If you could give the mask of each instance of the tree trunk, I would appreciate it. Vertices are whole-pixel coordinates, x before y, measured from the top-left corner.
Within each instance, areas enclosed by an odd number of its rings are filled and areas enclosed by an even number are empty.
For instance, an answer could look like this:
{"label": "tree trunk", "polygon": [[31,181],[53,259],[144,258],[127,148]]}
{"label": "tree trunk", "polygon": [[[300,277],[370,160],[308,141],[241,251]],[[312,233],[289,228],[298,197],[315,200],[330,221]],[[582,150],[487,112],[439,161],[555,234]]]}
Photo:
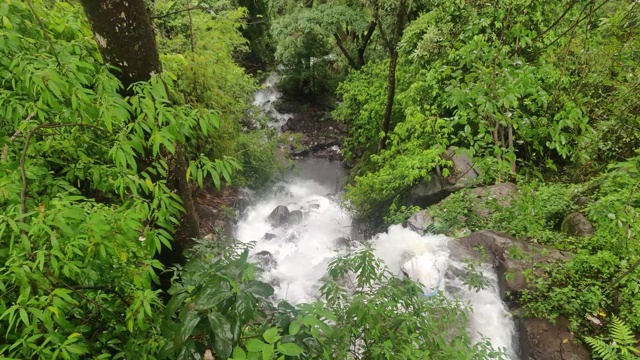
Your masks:
{"label": "tree trunk", "polygon": [[387,95],[381,130],[383,132],[383,136],[380,140],[378,147],[378,151],[385,149],[389,131],[390,123],[394,101],[395,94],[396,78],[396,70],[398,58],[398,51],[393,51],[390,55],[390,59],[388,72],[387,91]]}
{"label": "tree trunk", "polygon": [[[143,0],[80,0],[90,23],[101,54],[105,62],[121,70],[113,70],[114,75],[124,84],[123,94],[130,95],[129,86],[136,82],[149,80],[154,74],[158,74],[162,70],[154,34],[146,8]],[[185,212],[174,234],[173,250],[162,250],[160,259],[166,267],[183,261],[182,252],[192,243],[192,239],[199,237],[198,220],[186,174],[187,166],[187,159],[180,145],[176,143],[176,151],[170,164],[168,186],[178,194],[182,200]],[[163,278],[163,288],[168,285]]]}
{"label": "tree trunk", "polygon": [[126,90],[134,82],[149,80],[152,75],[161,72],[161,65],[153,29],[143,0],[80,0],[88,18],[101,54],[105,62],[122,70],[113,72],[123,84]]}

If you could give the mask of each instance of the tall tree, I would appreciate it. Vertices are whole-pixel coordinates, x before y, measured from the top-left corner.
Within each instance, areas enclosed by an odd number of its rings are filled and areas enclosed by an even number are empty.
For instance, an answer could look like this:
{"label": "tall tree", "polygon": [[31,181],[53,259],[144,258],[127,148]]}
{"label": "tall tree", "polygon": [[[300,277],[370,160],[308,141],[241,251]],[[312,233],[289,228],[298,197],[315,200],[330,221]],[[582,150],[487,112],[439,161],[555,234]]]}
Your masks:
{"label": "tall tree", "polygon": [[415,5],[413,1],[407,0],[396,0],[392,1],[384,0],[367,0],[373,12],[374,21],[376,22],[383,45],[389,56],[389,63],[387,81],[387,95],[381,127],[383,135],[378,144],[378,151],[385,148],[390,125],[395,94],[396,80],[396,70],[399,56],[398,49],[398,45],[402,37],[403,31],[409,21],[409,16]]}
{"label": "tall tree", "polygon": [[[162,69],[153,29],[143,0],[82,0],[82,5],[88,18],[102,57],[107,64],[114,66],[113,73],[122,82],[124,94],[129,94],[131,90],[130,85],[136,82],[149,80],[153,75],[161,73]],[[187,177],[188,162],[180,144],[175,144],[175,154],[170,157],[168,186],[180,196],[185,212],[174,234],[173,250],[161,252],[161,260],[165,266],[183,261],[182,253],[191,243],[193,238],[199,237],[199,223]],[[167,286],[166,282],[163,287]]]}

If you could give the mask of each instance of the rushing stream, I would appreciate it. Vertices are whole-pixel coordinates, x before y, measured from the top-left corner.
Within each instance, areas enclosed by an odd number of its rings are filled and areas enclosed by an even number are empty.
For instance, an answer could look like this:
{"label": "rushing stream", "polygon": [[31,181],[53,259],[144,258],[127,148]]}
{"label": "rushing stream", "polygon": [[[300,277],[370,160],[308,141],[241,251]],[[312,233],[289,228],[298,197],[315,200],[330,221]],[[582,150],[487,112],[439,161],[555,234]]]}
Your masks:
{"label": "rushing stream", "polygon": [[[295,304],[317,300],[318,291],[330,260],[341,252],[348,251],[349,246],[358,246],[350,241],[352,223],[349,214],[340,207],[340,192],[345,174],[339,163],[323,159],[306,159],[299,162],[289,178],[277,186],[270,195],[259,200],[249,208],[238,224],[236,237],[243,242],[256,242],[256,247],[252,251],[252,259],[264,266],[263,280],[274,285],[276,298],[286,300]],[[506,348],[511,358],[516,359],[514,324],[505,305],[500,299],[496,273],[490,265],[482,267],[483,274],[489,281],[489,285],[478,291],[468,289],[459,276],[465,272],[466,265],[451,252],[448,243],[450,239],[442,235],[421,235],[400,225],[396,225],[368,240],[373,245],[376,255],[381,258],[393,273],[401,275],[401,267],[407,260],[407,254],[414,255],[417,262],[426,259],[444,274],[438,286],[447,296],[468,302],[473,310],[469,316],[468,331],[473,341],[480,341],[484,337],[489,339],[495,348]],[[271,86],[256,94],[256,104],[259,97],[263,106],[279,127],[284,119],[273,108],[272,103],[278,96]],[[279,226],[272,225],[269,216],[279,204],[301,215],[296,222]]]}

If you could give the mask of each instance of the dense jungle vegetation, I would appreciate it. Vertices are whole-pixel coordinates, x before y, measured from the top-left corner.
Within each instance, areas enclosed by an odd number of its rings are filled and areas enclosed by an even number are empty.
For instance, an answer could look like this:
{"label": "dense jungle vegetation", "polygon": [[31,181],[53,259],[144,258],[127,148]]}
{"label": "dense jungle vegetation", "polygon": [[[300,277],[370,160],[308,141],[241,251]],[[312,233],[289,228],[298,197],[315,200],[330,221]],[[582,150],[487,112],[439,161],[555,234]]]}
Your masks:
{"label": "dense jungle vegetation", "polygon": [[[489,217],[477,217],[467,191],[458,192],[430,209],[439,219],[432,230],[453,235],[487,228],[575,254],[568,262],[551,264],[519,300],[528,316],[553,319],[560,314],[570,318],[572,330],[592,349],[595,358],[630,359],[638,357],[636,335],[640,333],[640,5],[637,0],[315,0],[66,0],[0,0],[0,359],[500,359],[506,355],[486,342],[472,344],[465,330],[465,306],[440,295],[425,299],[415,284],[395,278],[367,248],[333,260],[318,302],[299,306],[271,301],[272,287],[258,280],[260,269],[247,261],[249,251],[220,231],[204,231],[193,206],[201,191],[218,196],[235,187],[265,188],[288,166],[278,144],[283,141],[250,104],[262,76],[275,69],[283,75],[282,91],[310,102],[322,98],[335,99],[334,117],[346,123],[349,129],[342,150],[352,175],[346,190],[347,204],[357,218],[389,224],[401,222],[418,209],[407,203],[407,192],[434,171],[447,175],[452,162],[443,155],[451,146],[473,158],[480,185],[511,181],[520,187],[518,199],[508,205],[491,202]],[[569,236],[558,230],[564,214],[580,210],[595,226],[590,237]],[[359,275],[354,293],[339,284],[347,272]]]}

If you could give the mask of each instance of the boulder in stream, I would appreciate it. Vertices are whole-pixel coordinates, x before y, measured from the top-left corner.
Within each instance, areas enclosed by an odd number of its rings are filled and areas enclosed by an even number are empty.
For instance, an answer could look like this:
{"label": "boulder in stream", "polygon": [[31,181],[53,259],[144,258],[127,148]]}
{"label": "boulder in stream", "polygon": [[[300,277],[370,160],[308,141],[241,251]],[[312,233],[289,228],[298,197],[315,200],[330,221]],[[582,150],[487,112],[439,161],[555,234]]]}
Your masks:
{"label": "boulder in stream", "polygon": [[277,266],[277,261],[273,255],[268,251],[261,251],[257,253],[253,256],[255,260],[263,270],[268,270],[273,268]]}
{"label": "boulder in stream", "polygon": [[286,224],[290,211],[287,207],[283,205],[279,205],[274,209],[268,217],[269,222],[273,225],[276,226],[280,226]]}
{"label": "boulder in stream", "polygon": [[351,239],[347,237],[338,237],[338,238],[334,240],[335,247],[339,249],[348,249],[352,247],[353,243]]}
{"label": "boulder in stream", "polygon": [[266,233],[263,235],[263,239],[269,241],[267,240],[271,240],[277,237],[276,236],[276,235],[272,233]]}
{"label": "boulder in stream", "polygon": [[294,225],[300,223],[304,218],[304,213],[300,210],[294,210],[290,212],[286,218],[286,224],[289,225]]}
{"label": "boulder in stream", "polygon": [[436,171],[432,171],[427,178],[423,180],[411,190],[408,200],[408,204],[424,207],[434,204],[445,198],[450,194],[469,186],[473,185],[478,175],[477,171],[473,166],[473,160],[462,151],[450,148],[441,156],[449,160],[454,164],[449,170],[451,176],[445,177]]}

